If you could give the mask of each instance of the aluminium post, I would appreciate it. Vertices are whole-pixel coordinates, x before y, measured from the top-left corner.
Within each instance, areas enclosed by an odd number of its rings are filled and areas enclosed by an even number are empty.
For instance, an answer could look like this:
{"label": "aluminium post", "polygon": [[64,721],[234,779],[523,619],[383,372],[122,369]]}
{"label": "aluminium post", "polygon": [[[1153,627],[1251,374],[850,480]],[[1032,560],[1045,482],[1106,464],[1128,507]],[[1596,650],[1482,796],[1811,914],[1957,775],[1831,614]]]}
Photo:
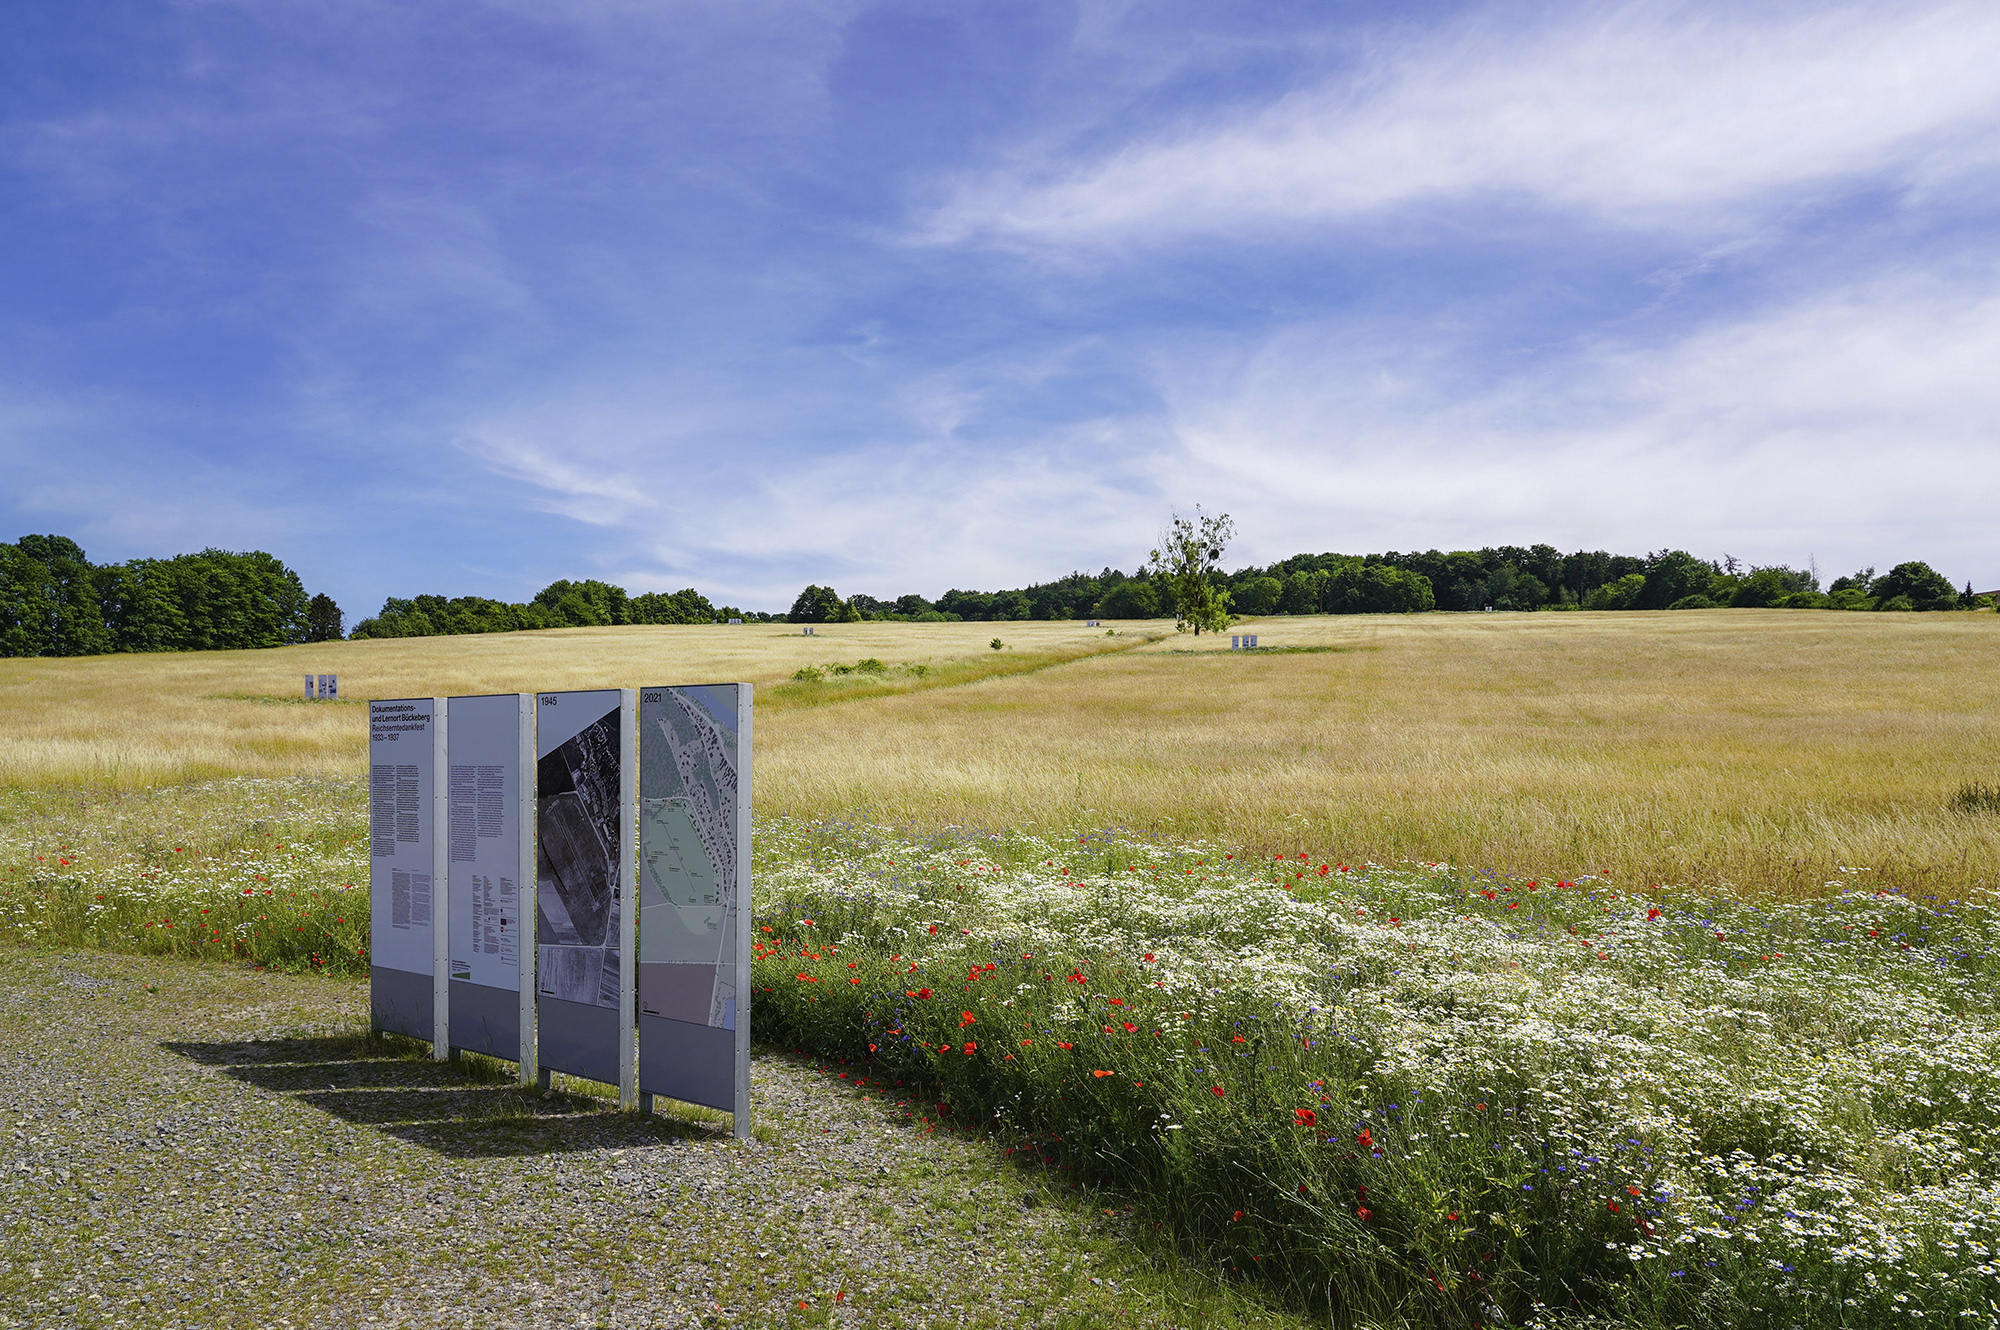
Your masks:
{"label": "aluminium post", "polygon": [[432,867],[430,896],[431,908],[433,1027],[431,1057],[443,1061],[450,1056],[449,999],[450,948],[449,871],[449,776],[447,743],[448,699],[434,696],[431,730],[432,749],[431,830]]}
{"label": "aluminium post", "polygon": [[618,882],[619,925],[618,1064],[620,1108],[633,1111],[639,1107],[637,1052],[637,954],[639,894],[637,888],[637,690],[620,688],[620,765]]}
{"label": "aluminium post", "polygon": [[750,1092],[750,1028],[753,987],[751,980],[752,885],[751,858],[752,837],[753,685],[747,682],[737,685],[738,725],[740,766],[737,783],[735,918],[735,949],[736,1006],[734,1060],[734,1138],[742,1142],[752,1135]]}
{"label": "aluminium post", "polygon": [[537,840],[538,784],[536,735],[537,713],[534,693],[519,693],[518,697],[517,748],[517,820],[516,875],[518,1023],[518,1081],[525,1086],[538,1082],[538,1045],[536,984],[538,952],[537,918],[539,914]]}

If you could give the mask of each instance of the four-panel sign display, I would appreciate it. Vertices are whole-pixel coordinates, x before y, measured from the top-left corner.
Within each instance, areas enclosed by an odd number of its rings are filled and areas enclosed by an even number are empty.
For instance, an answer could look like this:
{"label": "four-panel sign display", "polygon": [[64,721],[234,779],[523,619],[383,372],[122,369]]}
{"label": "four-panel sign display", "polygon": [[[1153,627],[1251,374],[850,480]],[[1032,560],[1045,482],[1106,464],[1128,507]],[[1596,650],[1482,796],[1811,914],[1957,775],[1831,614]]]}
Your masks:
{"label": "four-panel sign display", "polygon": [[524,1082],[561,1072],[617,1085],[627,1106],[660,1095],[734,1112],[739,1136],[748,1130],[748,929],[738,918],[749,898],[750,684],[371,701],[370,781],[372,1018],[376,1028],[431,1040],[435,1057],[459,1048],[517,1062]]}

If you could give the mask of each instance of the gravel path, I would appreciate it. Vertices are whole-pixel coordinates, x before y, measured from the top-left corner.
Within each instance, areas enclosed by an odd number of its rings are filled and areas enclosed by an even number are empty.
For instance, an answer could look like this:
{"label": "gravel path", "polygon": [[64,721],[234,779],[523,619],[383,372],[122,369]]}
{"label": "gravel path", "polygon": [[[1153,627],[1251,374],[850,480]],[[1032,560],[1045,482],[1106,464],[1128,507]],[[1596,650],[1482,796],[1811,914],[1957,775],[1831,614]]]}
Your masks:
{"label": "gravel path", "polygon": [[1042,1181],[973,1141],[922,1132],[895,1106],[839,1081],[839,1070],[764,1054],[752,1062],[759,1140],[737,1145],[715,1120],[618,1114],[592,1098],[539,1095],[366,1038],[364,985],[140,957],[0,951],[0,1326],[566,1326],[1261,1326],[1295,1324],[1171,1259],[1148,1260],[1115,1219],[1048,1192]]}

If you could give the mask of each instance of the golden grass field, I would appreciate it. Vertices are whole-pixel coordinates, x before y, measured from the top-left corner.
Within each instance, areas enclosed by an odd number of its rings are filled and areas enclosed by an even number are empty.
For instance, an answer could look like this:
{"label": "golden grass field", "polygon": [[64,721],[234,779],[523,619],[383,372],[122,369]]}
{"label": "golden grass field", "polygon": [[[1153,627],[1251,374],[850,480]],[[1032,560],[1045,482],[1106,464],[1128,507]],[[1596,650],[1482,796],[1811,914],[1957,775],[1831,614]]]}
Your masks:
{"label": "golden grass field", "polygon": [[[1073,829],[1115,824],[1352,860],[1416,857],[1536,874],[1608,869],[1621,880],[1695,883],[1791,895],[1840,879],[1952,896],[1990,890],[2000,879],[2000,817],[1950,809],[1962,784],[2000,780],[2000,615],[1725,610],[1670,613],[1574,613],[1276,618],[1244,625],[1281,652],[1229,653],[1226,639],[1177,637],[1166,624],[1117,624],[1117,638],[1073,624],[824,625],[812,639],[780,625],[616,628],[330,644],[255,652],[0,661],[0,704],[8,729],[0,782],[18,789],[152,786],[232,774],[358,774],[365,758],[365,698],[746,679],[760,685],[756,785],[760,811],[860,817],[901,824]],[[818,685],[785,683],[799,666],[872,658],[930,669]],[[293,702],[306,670],[341,675],[342,703]]]}

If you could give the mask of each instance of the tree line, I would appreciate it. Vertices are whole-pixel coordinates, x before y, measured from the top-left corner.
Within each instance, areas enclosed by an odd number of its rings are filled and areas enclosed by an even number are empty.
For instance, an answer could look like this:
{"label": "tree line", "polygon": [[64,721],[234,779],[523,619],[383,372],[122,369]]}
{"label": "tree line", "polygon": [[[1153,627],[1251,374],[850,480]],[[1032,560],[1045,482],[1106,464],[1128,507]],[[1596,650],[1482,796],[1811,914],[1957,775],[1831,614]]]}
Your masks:
{"label": "tree line", "polygon": [[392,638],[532,630],[549,628],[641,624],[708,624],[738,619],[769,620],[774,616],[748,614],[732,606],[717,607],[692,587],[675,592],[631,595],[622,587],[593,579],[581,581],[559,580],[544,588],[526,603],[507,603],[475,596],[447,597],[432,595],[387,599],[380,613],[356,623],[351,638]]}
{"label": "tree line", "polygon": [[[1731,557],[1707,561],[1681,550],[1656,551],[1643,556],[1584,550],[1566,555],[1546,544],[1453,551],[1299,554],[1275,563],[1204,574],[1226,615],[1411,613],[1435,610],[1655,610],[1735,607],[1921,611],[1990,607],[1992,596],[1975,594],[1969,582],[1962,591],[1924,562],[1911,561],[1879,574],[1871,567],[1835,579],[1822,590],[1817,570],[1747,565]],[[1192,605],[1169,571],[1149,566],[1129,575],[1113,567],[1001,592],[951,589],[933,601],[913,593],[889,601],[861,594],[842,598],[830,586],[808,586],[785,617],[791,622],[1060,620],[1185,617]]]}
{"label": "tree line", "polygon": [[[554,581],[525,603],[433,595],[386,599],[381,611],[353,626],[352,638],[390,638],[609,625],[743,622],[924,622],[1176,618],[1199,631],[1225,626],[1234,615],[1412,613],[1433,610],[1638,610],[1744,607],[1930,611],[1991,606],[1993,597],[1959,589],[1922,561],[1898,564],[1883,574],[1867,567],[1821,587],[1817,570],[1700,559],[1680,549],[1635,556],[1596,551],[1562,554],[1552,545],[1357,555],[1308,554],[1225,573],[1220,566],[1230,520],[1197,515],[1196,522],[1175,517],[1157,550],[1132,575],[1110,567],[1007,591],[949,590],[933,601],[913,592],[888,600],[809,584],[782,615],[714,605],[694,588],[638,594],[598,580]],[[344,615],[330,596],[307,594],[298,576],[270,553],[219,550],[94,566],[76,541],[58,535],[30,535],[0,546],[0,656],[71,656],[121,652],[245,649],[341,639]]]}
{"label": "tree line", "polygon": [[308,596],[298,576],[275,557],[262,551],[238,553],[213,548],[169,558],[142,558],[119,564],[93,565],[76,541],[57,535],[28,535],[11,544],[0,542],[0,656],[78,656],[110,653],[260,648],[341,637],[341,613],[329,596]]}

